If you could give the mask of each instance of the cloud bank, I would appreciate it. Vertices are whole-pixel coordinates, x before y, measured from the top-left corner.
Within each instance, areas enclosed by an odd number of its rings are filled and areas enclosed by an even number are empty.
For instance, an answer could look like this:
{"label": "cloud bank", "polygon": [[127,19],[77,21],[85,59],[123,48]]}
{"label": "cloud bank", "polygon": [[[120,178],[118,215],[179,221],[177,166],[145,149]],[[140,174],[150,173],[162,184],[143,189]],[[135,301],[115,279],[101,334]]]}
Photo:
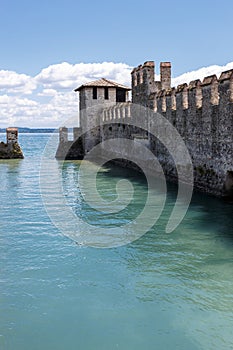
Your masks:
{"label": "cloud bank", "polygon": [[[131,78],[130,74],[132,67],[126,64],[122,63],[105,62],[101,63],[84,63],[72,64],[64,62],[59,64],[55,64],[41,70],[39,74],[34,77],[28,75],[6,70],[0,70],[0,127],[15,126],[38,127],[57,127],[63,124],[66,119],[77,116],[77,125],[78,123],[78,94],[73,91],[78,86],[88,81],[98,79],[102,77],[130,86],[130,82]],[[219,76],[222,71],[228,70],[233,68],[233,61],[224,66],[213,65],[190,72],[185,73],[172,79],[172,85],[176,86],[179,84],[197,79],[202,79],[206,76],[213,74]]]}
{"label": "cloud bank", "polygon": [[212,65],[208,67],[203,67],[197,70],[185,73],[177,77],[172,79],[172,85],[175,86],[180,85],[178,84],[188,83],[193,80],[199,79],[202,81],[204,77],[206,77],[215,74],[219,77],[221,73],[228,70],[233,69],[233,62],[231,62],[223,66],[213,65]]}

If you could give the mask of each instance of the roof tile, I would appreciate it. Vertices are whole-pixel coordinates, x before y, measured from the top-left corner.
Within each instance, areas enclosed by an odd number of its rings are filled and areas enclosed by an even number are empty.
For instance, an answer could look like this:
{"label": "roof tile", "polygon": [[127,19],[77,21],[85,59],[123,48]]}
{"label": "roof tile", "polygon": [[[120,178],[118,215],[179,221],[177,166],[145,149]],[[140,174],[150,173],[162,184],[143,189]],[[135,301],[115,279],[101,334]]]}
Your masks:
{"label": "roof tile", "polygon": [[120,88],[126,90],[131,90],[130,88],[118,83],[108,80],[104,78],[101,78],[101,79],[89,82],[86,83],[75,89],[74,92],[79,91],[83,88],[88,87],[113,87]]}

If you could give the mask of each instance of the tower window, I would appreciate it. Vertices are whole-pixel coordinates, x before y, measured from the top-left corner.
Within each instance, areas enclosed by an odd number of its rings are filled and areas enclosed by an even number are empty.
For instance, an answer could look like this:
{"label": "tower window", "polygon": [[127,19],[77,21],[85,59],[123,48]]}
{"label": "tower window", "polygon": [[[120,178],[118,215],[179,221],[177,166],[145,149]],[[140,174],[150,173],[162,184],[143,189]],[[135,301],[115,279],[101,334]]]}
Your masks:
{"label": "tower window", "polygon": [[109,94],[108,87],[105,87],[104,90],[104,97],[105,99],[109,99]]}
{"label": "tower window", "polygon": [[121,89],[116,89],[116,102],[126,102],[126,94],[125,90]]}
{"label": "tower window", "polygon": [[93,87],[93,99],[97,99],[97,87]]}

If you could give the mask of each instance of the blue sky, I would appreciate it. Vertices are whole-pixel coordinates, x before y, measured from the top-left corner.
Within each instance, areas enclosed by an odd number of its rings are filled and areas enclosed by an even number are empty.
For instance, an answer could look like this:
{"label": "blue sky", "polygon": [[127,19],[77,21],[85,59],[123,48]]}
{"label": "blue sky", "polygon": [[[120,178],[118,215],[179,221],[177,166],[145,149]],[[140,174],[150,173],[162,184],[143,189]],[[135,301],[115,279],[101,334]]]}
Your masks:
{"label": "blue sky", "polygon": [[[233,0],[160,1],[149,0],[140,2],[128,0],[109,1],[49,0],[34,1],[22,0],[0,0],[1,15],[0,28],[1,47],[0,64],[0,127],[8,123],[23,125],[38,126],[39,121],[33,113],[43,109],[40,120],[41,126],[55,126],[61,121],[65,103],[70,106],[66,113],[75,113],[77,106],[77,99],[72,90],[83,81],[104,74],[107,78],[118,79],[123,83],[129,82],[129,73],[131,68],[147,60],[155,60],[158,65],[160,61],[172,61],[172,75],[177,78],[183,73],[196,71],[200,68],[214,65],[223,66],[233,61],[232,28]],[[51,120],[50,113],[53,108],[57,110],[58,115]],[[114,62],[116,66],[109,66],[102,62]],[[12,113],[13,101],[16,113]],[[84,62],[83,66],[77,65]],[[60,82],[56,86],[55,81]],[[95,63],[99,65],[89,65]]]}

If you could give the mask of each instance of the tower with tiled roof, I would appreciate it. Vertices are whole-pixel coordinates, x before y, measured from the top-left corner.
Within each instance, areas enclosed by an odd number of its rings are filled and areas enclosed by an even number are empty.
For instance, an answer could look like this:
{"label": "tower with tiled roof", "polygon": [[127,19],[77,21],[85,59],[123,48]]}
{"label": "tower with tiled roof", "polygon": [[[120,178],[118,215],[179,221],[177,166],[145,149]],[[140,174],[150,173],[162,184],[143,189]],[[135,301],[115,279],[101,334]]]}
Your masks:
{"label": "tower with tiled roof", "polygon": [[99,123],[98,118],[100,109],[107,107],[112,104],[115,104],[121,102],[126,102],[128,99],[128,93],[131,89],[128,87],[106,79],[102,77],[101,79],[85,83],[73,91],[79,92],[80,126],[82,130],[82,133],[88,130],[84,138],[84,147],[85,153],[89,151],[93,146],[99,142]]}

